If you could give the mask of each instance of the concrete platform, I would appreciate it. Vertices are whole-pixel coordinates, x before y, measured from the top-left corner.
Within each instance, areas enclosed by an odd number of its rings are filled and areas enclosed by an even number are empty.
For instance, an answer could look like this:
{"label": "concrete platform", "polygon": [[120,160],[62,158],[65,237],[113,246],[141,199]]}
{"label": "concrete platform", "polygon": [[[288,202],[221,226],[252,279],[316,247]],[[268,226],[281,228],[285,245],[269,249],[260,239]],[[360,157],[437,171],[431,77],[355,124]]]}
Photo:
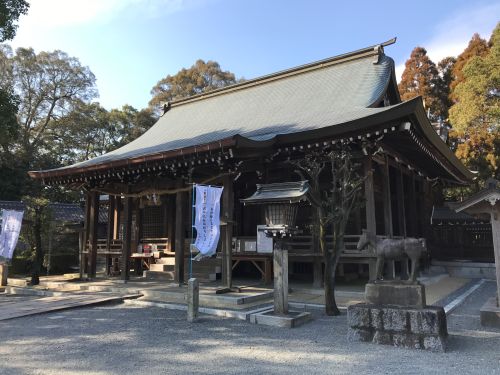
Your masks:
{"label": "concrete platform", "polygon": [[[21,317],[40,314],[81,307],[98,305],[110,303],[121,303],[126,299],[140,297],[137,295],[113,295],[91,294],[87,293],[83,294],[75,294],[60,292],[49,292],[45,291],[45,293],[57,293],[57,295],[48,295],[41,291],[32,290],[33,294],[29,294],[30,290],[24,288],[8,287],[9,294],[4,294],[0,296],[0,321],[13,319]],[[22,298],[17,297],[22,295]]]}
{"label": "concrete platform", "polygon": [[250,315],[250,323],[270,326],[286,328],[292,328],[297,327],[304,324],[312,319],[310,312],[300,311],[289,311],[287,315],[279,315],[275,314],[273,309],[260,312]]}
{"label": "concrete platform", "polygon": [[496,328],[500,328],[500,307],[497,305],[495,297],[492,297],[481,307],[480,312],[480,320],[482,326]]}
{"label": "concrete platform", "polygon": [[431,272],[446,272],[450,277],[469,278],[482,278],[495,280],[496,275],[494,263],[487,263],[464,261],[460,261],[432,261],[430,269]]}

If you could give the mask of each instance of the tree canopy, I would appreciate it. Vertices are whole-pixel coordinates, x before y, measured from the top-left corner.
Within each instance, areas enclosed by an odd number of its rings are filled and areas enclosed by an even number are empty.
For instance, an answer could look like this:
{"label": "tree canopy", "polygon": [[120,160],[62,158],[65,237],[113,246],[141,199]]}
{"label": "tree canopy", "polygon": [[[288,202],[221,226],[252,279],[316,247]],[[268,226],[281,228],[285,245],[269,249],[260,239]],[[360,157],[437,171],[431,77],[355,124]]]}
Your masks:
{"label": "tree canopy", "polygon": [[0,3],[0,42],[13,39],[15,35],[18,26],[17,22],[20,16],[27,13],[29,5],[25,0],[2,0]]}
{"label": "tree canopy", "polygon": [[443,104],[439,89],[443,86],[440,81],[440,77],[436,66],[427,55],[426,49],[422,47],[417,47],[412,50],[410,58],[405,62],[405,69],[398,87],[403,100],[408,100],[418,96],[422,96],[426,106],[430,111],[430,115],[433,120],[443,116]]}
{"label": "tree canopy", "polygon": [[218,63],[214,61],[204,61],[200,59],[188,69],[184,68],[174,75],[168,75],[162,79],[152,88],[151,93],[154,97],[149,101],[150,106],[158,106],[163,103],[184,98],[218,89],[238,82],[234,74],[229,71],[223,71]]}
{"label": "tree canopy", "polygon": [[464,75],[463,70],[468,61],[474,57],[479,56],[484,56],[488,53],[489,47],[486,41],[479,36],[479,34],[475,33],[469,42],[467,47],[465,49],[457,58],[452,70],[452,80],[450,83],[450,90],[452,97],[454,96],[453,92],[456,86],[464,80]]}
{"label": "tree canopy", "polygon": [[477,55],[470,57],[462,70],[462,80],[455,86],[454,93],[455,102],[450,110],[450,120],[454,129],[452,135],[456,141],[456,154],[469,167],[479,171],[480,176],[483,180],[489,177],[499,178],[500,150],[500,22],[493,32],[490,42],[491,47],[485,55],[479,51]]}

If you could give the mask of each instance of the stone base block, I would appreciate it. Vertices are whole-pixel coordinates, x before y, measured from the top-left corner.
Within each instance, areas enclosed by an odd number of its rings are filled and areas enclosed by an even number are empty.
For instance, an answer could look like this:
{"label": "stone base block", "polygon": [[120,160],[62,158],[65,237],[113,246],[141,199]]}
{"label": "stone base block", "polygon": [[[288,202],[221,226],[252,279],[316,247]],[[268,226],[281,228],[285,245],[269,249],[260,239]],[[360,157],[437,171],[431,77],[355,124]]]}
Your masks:
{"label": "stone base block", "polygon": [[9,265],[1,263],[3,264],[0,264],[0,287],[5,286],[7,286],[8,268],[8,266]]}
{"label": "stone base block", "polygon": [[311,320],[311,314],[307,312],[290,311],[285,315],[281,315],[275,314],[273,310],[269,311],[266,311],[250,315],[250,322],[256,324],[287,328],[292,328],[297,327]]}
{"label": "stone base block", "polygon": [[414,349],[421,349],[444,352],[446,348],[446,340],[448,336],[446,318],[443,308],[427,306],[423,308],[394,306],[394,305],[387,306],[371,304],[356,304],[348,307],[348,339],[354,341],[361,341]]}
{"label": "stone base block", "polygon": [[378,305],[392,305],[408,307],[422,307],[426,306],[425,289],[424,285],[416,284],[406,284],[399,282],[390,281],[388,282],[379,281],[366,284],[365,291],[365,298],[366,302]]}
{"label": "stone base block", "polygon": [[495,296],[489,299],[480,309],[480,318],[482,326],[496,328],[500,328],[500,307],[497,305]]}

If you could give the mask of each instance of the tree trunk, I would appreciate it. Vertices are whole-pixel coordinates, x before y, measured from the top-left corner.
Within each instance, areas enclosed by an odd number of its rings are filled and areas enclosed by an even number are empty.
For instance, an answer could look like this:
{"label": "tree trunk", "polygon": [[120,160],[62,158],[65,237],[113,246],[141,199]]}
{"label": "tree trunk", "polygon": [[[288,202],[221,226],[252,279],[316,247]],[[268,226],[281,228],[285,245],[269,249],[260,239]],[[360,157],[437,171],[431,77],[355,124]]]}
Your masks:
{"label": "tree trunk", "polygon": [[35,255],[34,260],[32,265],[32,269],[31,284],[34,285],[39,285],[39,277],[42,264],[43,256],[42,244],[41,231],[41,209],[35,209],[35,220],[33,228],[35,240]]}
{"label": "tree trunk", "polygon": [[335,282],[336,270],[338,261],[337,257],[332,254],[328,254],[328,255],[324,257],[325,261],[324,285],[325,297],[325,311],[326,315],[333,316],[340,315],[340,311],[338,308],[335,297]]}

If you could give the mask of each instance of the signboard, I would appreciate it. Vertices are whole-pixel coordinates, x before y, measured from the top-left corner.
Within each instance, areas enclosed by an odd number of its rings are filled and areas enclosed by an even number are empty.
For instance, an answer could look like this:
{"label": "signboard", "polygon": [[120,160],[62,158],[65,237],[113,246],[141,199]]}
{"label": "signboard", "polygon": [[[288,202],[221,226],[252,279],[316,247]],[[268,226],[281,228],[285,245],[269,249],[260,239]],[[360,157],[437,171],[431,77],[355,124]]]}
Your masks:
{"label": "signboard", "polygon": [[267,237],[264,231],[266,227],[266,225],[258,225],[257,228],[257,252],[260,253],[272,253],[273,251],[273,238],[271,237]]}
{"label": "signboard", "polygon": [[216,187],[200,185],[194,185],[196,197],[195,210],[194,227],[196,230],[196,240],[192,246],[194,250],[199,251],[202,256],[212,256],[216,251],[220,235],[220,200],[223,189],[222,187]]}
{"label": "signboard", "polygon": [[3,209],[2,212],[2,223],[0,235],[0,256],[9,259],[11,259],[18,240],[19,235],[22,223],[22,220],[24,212],[22,211],[7,210]]}

